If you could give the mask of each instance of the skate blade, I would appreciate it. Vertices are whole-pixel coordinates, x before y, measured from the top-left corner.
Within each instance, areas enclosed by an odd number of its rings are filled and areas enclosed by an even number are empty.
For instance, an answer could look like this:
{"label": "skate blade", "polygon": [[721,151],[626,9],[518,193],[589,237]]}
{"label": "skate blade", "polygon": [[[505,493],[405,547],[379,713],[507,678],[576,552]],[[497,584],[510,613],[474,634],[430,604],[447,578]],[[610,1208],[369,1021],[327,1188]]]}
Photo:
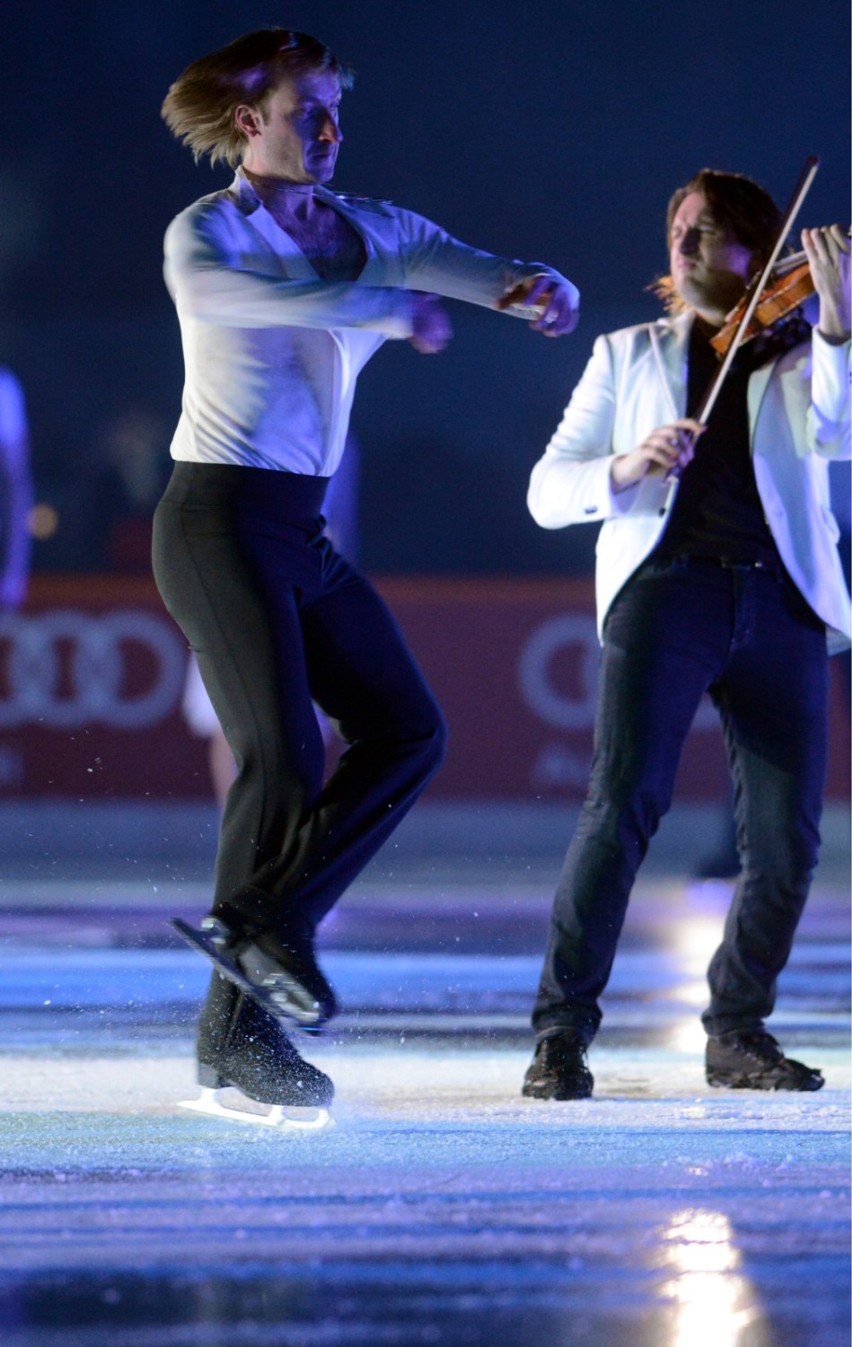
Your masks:
{"label": "skate blade", "polygon": [[307,1034],[318,1034],[321,1028],[319,1011],[303,1011],[295,1002],[289,1002],[285,1007],[273,997],[267,989],[252,982],[246,977],[237,961],[217,947],[214,936],[191,926],[180,918],[171,919],[170,924],[192,947],[210,960],[218,972],[229,980],[276,1019]]}
{"label": "skate blade", "polygon": [[228,1106],[219,1099],[220,1090],[202,1086],[200,1095],[197,1099],[178,1102],[178,1107],[227,1121],[278,1128],[284,1130],[315,1131],[327,1130],[334,1126],[334,1121],[329,1109],[288,1108],[280,1105],[260,1106],[269,1109],[265,1112]]}

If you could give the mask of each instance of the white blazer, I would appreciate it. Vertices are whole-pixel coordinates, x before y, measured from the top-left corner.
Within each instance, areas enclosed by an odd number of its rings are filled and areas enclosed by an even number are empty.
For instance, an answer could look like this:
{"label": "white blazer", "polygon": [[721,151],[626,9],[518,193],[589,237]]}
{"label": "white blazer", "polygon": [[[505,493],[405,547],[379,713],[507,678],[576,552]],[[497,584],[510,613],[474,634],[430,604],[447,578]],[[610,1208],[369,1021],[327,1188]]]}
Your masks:
{"label": "white blazer", "polygon": [[[612,600],[661,538],[676,494],[658,476],[615,494],[611,487],[610,456],[629,453],[654,429],[686,414],[688,339],[693,315],[686,314],[600,336],[561,422],[531,476],[527,505],[539,526],[552,529],[582,522],[604,521],[597,542],[596,589],[599,633]],[[828,462],[851,458],[849,386],[850,343],[833,347],[815,331],[811,339],[755,371],[748,381],[748,406],[755,479],[770,530],[789,574],[816,613],[826,622],[830,651],[847,648],[852,632],[849,597],[837,550],[838,528],[829,504]]]}

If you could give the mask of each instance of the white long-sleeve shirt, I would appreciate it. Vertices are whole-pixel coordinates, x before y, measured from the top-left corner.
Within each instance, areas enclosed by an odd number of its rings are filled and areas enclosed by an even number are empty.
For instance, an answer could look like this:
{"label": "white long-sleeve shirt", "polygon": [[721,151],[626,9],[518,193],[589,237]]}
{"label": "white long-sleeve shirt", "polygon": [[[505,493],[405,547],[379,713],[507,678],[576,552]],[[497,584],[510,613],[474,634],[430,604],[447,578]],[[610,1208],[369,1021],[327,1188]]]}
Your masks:
{"label": "white long-sleeve shirt", "polygon": [[[349,198],[317,186],[315,196],[342,214],[363,239],[367,261],[356,282],[322,281],[301,250],[267,210],[246,177],[239,172],[229,188],[200,199],[174,219],[165,237],[165,277],[179,315],[185,363],[185,382],[181,414],[170,452],[181,461],[243,465],[321,476],[332,476],[343,454],[357,375],[386,338],[406,339],[412,335],[410,291],[415,289],[490,307],[519,281],[542,273],[572,285],[549,267],[503,259],[464,245],[427,219],[383,202]],[[519,305],[506,312],[529,319],[533,312]]]}

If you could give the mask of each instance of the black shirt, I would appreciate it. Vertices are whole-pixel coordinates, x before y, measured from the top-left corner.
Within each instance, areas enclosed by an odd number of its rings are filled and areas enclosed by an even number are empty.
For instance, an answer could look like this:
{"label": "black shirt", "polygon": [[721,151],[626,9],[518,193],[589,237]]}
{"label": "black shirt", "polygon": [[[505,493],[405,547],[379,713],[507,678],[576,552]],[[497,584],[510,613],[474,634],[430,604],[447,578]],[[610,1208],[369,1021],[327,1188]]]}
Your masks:
{"label": "black shirt", "polygon": [[[777,351],[767,352],[765,344],[752,342],[742,346],[735,356],[703,434],[698,438],[694,458],[683,472],[667,528],[655,555],[668,557],[688,555],[724,559],[734,563],[763,564],[777,569],[782,564],[765,517],[756,484],[750,448],[747,390],[750,373]],[[688,363],[687,415],[694,415],[718,367],[718,357],[708,341],[713,332],[697,319],[693,324],[689,340]]]}

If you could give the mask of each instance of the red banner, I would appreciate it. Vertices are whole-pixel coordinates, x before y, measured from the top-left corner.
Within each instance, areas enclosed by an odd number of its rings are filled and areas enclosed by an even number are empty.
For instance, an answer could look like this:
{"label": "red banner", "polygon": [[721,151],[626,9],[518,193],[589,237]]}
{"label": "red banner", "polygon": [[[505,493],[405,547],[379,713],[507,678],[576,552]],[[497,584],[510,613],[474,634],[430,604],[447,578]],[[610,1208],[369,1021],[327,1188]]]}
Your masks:
{"label": "red banner", "polygon": [[[188,727],[181,709],[187,662],[186,642],[165,612],[151,581],[121,576],[35,577],[25,611],[0,617],[0,796],[157,799],[209,797],[206,745]],[[449,759],[430,790],[433,797],[466,797],[480,800],[581,799],[590,761],[598,653],[591,582],[559,579],[438,580],[389,578],[376,582],[398,618],[451,726]],[[727,777],[717,718],[708,703],[700,712],[685,749],[678,785],[679,799],[705,800],[725,798]],[[829,798],[846,801],[850,791],[848,707],[836,676],[832,688]]]}

